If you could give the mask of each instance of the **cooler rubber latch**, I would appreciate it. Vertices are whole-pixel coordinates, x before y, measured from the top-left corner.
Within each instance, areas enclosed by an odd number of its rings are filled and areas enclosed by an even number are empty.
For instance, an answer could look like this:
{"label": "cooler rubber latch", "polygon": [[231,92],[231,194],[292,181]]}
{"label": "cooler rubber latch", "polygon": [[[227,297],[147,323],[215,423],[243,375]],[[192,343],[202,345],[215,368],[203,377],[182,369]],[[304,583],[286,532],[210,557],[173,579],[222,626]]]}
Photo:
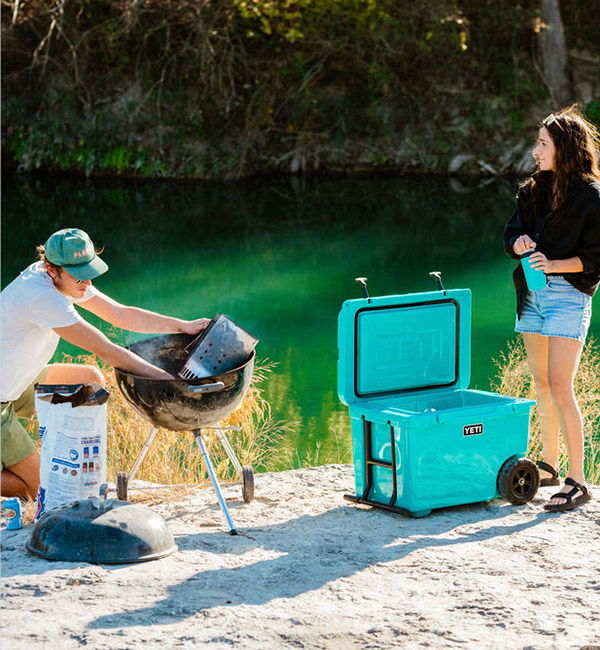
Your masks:
{"label": "cooler rubber latch", "polygon": [[358,277],[354,280],[361,285],[363,290],[363,298],[369,298],[369,295],[367,285],[367,278],[365,277]]}
{"label": "cooler rubber latch", "polygon": [[446,291],[443,285],[441,277],[441,272],[439,271],[433,271],[428,274],[435,279],[437,286],[439,291],[443,292],[444,295],[446,295]]}

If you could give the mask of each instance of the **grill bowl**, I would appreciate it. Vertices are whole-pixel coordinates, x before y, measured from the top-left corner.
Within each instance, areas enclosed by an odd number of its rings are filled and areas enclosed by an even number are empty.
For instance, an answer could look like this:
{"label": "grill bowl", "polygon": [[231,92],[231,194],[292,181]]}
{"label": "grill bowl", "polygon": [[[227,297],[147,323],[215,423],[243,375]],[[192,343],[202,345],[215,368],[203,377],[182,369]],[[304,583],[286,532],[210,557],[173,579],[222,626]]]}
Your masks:
{"label": "grill bowl", "polygon": [[[224,373],[200,379],[190,380],[175,379],[169,380],[160,380],[141,377],[116,369],[115,374],[118,386],[126,400],[136,412],[155,426],[178,431],[187,431],[204,427],[213,426],[226,417],[239,406],[250,385],[254,366],[255,352],[253,350],[247,361],[240,366]],[[179,371],[187,359],[188,353],[185,349],[195,337],[183,334],[153,336],[125,347],[151,363],[174,375]],[[198,387],[205,387],[212,392],[194,392],[203,389]]]}

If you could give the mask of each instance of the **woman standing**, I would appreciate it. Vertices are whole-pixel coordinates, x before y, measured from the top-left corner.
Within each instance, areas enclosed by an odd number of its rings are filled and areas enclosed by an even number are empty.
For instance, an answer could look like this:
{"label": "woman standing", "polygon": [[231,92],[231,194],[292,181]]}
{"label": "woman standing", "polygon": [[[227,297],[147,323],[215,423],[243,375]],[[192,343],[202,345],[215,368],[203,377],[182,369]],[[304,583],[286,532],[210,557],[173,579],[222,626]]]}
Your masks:
{"label": "woman standing", "polygon": [[519,189],[515,213],[506,227],[504,236],[506,252],[516,259],[529,250],[536,249],[529,259],[532,267],[546,273],[546,285],[537,291],[528,291],[521,264],[512,275],[517,292],[517,317],[515,330],[522,334],[535,385],[542,436],[543,461],[539,463],[542,485],[559,485],[558,462],[558,442],[561,429],[567,446],[569,469],[564,488],[543,505],[549,511],[571,510],[591,499],[591,493],[584,483],[583,464],[583,426],[581,413],[574,393],[574,380],[591,318],[591,301],[600,281],[600,176],[598,146],[600,141],[597,129],[585,119],[576,107],[572,106],[544,119],[539,130],[537,143],[532,153],[537,163],[537,170]]}

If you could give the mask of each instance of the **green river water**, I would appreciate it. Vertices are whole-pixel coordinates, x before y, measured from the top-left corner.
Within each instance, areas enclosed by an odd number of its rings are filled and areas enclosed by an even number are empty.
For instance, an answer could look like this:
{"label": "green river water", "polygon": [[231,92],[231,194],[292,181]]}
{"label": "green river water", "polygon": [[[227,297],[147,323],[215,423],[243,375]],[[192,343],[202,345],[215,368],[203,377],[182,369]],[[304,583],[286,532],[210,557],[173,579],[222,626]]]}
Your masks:
{"label": "green river water", "polygon": [[[118,301],[185,318],[224,313],[260,339],[257,357],[278,363],[267,379],[265,392],[275,419],[296,423],[288,435],[290,446],[298,451],[298,457],[320,463],[338,458],[350,463],[348,410],[338,401],[336,384],[337,316],[342,301],[362,295],[353,278],[366,275],[372,296],[436,289],[428,271],[441,270],[446,288],[471,288],[473,295],[471,388],[487,389],[496,371],[493,362],[513,335],[514,301],[511,274],[514,264],[502,250],[502,228],[512,212],[517,179],[487,180],[420,177],[337,178],[270,178],[221,183],[176,183],[16,177],[5,178],[2,206],[2,287],[34,259],[34,247],[59,227],[81,227],[104,249],[103,257],[111,269],[94,284]],[[600,319],[595,314],[590,334],[600,335]],[[141,337],[119,332],[121,344]],[[65,345],[59,351],[74,352]]]}

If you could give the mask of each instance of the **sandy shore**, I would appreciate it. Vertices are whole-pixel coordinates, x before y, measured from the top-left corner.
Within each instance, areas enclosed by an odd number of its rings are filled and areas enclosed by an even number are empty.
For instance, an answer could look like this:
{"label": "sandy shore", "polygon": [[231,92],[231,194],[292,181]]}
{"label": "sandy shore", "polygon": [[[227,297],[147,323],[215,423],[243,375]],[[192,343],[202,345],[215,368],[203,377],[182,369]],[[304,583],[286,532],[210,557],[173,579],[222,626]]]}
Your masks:
{"label": "sandy shore", "polygon": [[212,489],[195,490],[179,501],[151,506],[166,519],[180,549],[168,557],[147,563],[113,566],[44,561],[27,553],[24,548],[32,527],[2,532],[2,649],[81,648],[116,650],[134,648],[234,648],[454,648],[546,650],[600,648],[600,488],[596,488],[596,499],[573,513],[546,514],[541,503],[555,488],[543,488],[532,503],[516,508],[501,500],[435,511],[428,518],[414,519],[347,503],[341,496],[354,488],[352,466],[337,465],[256,476],[256,501],[244,505],[239,484],[224,489],[239,536],[228,535]]}

